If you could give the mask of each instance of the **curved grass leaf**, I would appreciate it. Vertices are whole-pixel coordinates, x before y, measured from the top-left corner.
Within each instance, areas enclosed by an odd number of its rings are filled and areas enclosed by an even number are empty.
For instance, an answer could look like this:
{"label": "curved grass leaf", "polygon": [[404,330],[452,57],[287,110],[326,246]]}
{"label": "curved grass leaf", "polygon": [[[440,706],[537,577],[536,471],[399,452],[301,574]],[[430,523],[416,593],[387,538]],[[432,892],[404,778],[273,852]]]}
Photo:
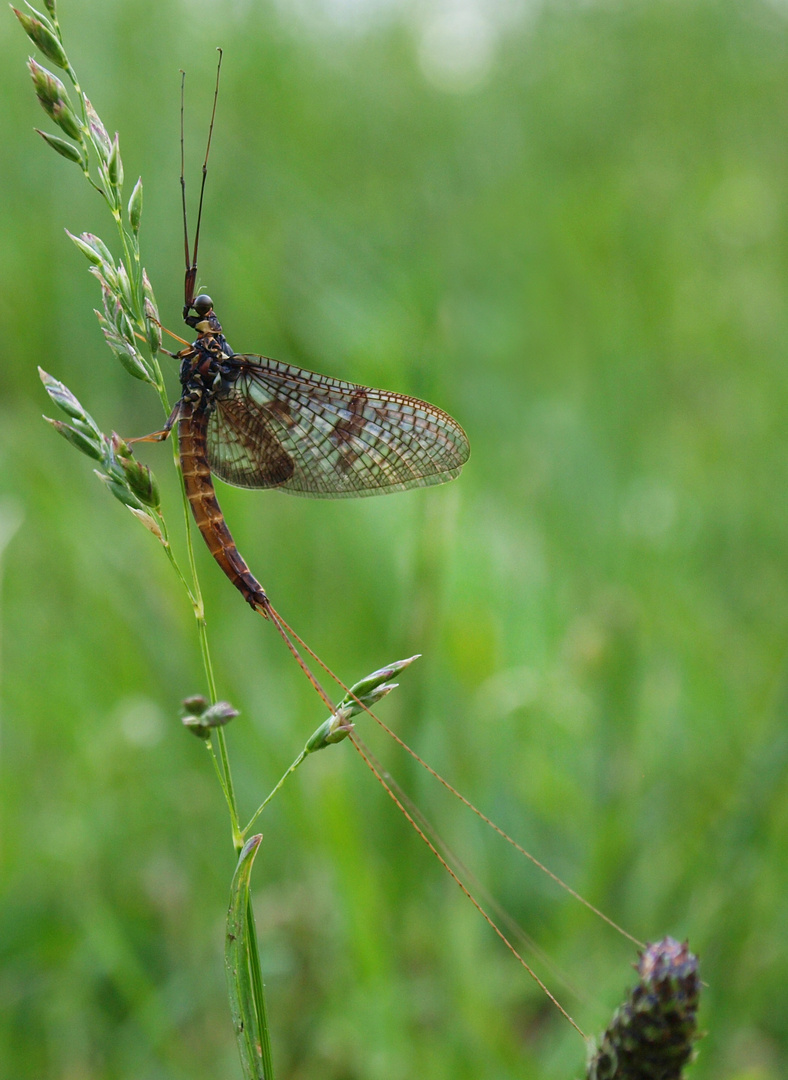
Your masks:
{"label": "curved grass leaf", "polygon": [[232,882],[226,929],[225,964],[232,1019],[245,1080],[270,1080],[265,1074],[250,965],[250,943],[248,935],[247,913],[252,865],[263,836],[258,834],[249,839],[242,849]]}

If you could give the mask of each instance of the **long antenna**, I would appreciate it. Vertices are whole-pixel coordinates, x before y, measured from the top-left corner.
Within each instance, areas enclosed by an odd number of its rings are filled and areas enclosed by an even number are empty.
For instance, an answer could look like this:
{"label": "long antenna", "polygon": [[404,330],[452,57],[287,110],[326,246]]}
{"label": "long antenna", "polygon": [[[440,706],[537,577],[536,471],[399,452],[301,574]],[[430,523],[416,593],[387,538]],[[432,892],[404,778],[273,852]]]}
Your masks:
{"label": "long antenna", "polygon": [[185,71],[181,69],[180,135],[181,161],[180,181],[182,196],[182,209],[186,276],[185,281],[185,306],[184,317],[188,312],[193,298],[194,278],[193,274],[190,283],[190,256],[187,217],[185,173],[184,146],[184,107]]}
{"label": "long antenna", "polygon": [[[203,205],[207,174],[208,159],[210,153],[218,96],[223,52],[222,48],[217,48],[219,55],[213,104],[208,136],[205,156],[202,168],[202,177],[193,252],[190,265],[189,263],[188,234],[185,233],[186,264],[187,264],[185,283],[185,306],[184,317],[192,306],[197,272],[197,258]],[[185,182],[183,178],[183,133],[182,136],[182,187],[184,194],[184,227],[186,222],[185,205]],[[182,118],[183,116],[183,101],[182,103]],[[183,132],[183,118],[182,120],[182,134]]]}

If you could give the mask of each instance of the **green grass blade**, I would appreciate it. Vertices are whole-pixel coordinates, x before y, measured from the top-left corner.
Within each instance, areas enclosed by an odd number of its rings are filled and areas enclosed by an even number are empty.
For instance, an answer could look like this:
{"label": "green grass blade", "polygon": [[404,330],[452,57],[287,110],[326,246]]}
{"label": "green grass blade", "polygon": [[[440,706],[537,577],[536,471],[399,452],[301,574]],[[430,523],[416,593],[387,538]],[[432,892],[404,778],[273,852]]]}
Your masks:
{"label": "green grass blade", "polygon": [[247,913],[252,865],[263,836],[258,834],[249,839],[242,849],[232,882],[230,903],[227,916],[225,962],[232,1018],[244,1075],[247,1080],[273,1080],[264,1069],[254,990],[251,974]]}

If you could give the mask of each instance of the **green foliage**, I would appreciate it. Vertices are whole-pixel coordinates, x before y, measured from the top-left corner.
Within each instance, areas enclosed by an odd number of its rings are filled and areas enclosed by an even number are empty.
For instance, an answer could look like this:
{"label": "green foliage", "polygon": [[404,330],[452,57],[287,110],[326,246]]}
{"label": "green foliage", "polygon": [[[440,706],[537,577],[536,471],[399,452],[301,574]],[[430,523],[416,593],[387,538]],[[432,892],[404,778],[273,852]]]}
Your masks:
{"label": "green foliage", "polygon": [[[788,979],[783,926],[788,874],[785,711],[788,598],[786,213],[788,34],[785,11],[766,0],[649,0],[619,5],[546,4],[492,32],[489,70],[447,66],[438,26],[351,4],[344,22],[323,5],[125,3],[68,2],[70,53],[106,123],[121,132],[127,178],[145,177],[143,237],[162,322],[178,334],[183,295],[178,176],[179,67],[187,70],[187,183],[196,197],[219,44],[226,51],[199,267],[233,346],[439,402],[467,427],[474,453],[459,482],[441,489],[339,505],[224,489],[219,495],[240,548],[288,621],[348,681],[390,656],[425,655],[385,708],[395,730],[570,883],[641,938],[689,937],[707,983],[696,1077],[782,1077],[788,1070],[788,1027],[777,1004]],[[64,232],[106,235],[105,213],[79,173],[31,133],[42,117],[26,83],[22,35],[10,16],[0,42],[4,119],[0,281],[4,303],[0,540],[4,545],[0,893],[0,1060],[9,1076],[181,1079],[239,1075],[222,974],[221,916],[234,863],[221,800],[198,740],[185,737],[178,702],[204,688],[191,611],[156,542],[94,483],[88,462],[47,429],[37,363],[71,388],[102,430],[137,436],[162,425],[153,393],[114,363],[91,316],[97,288]],[[528,1077],[551,1080],[580,1074],[583,1049],[424,851],[347,745],[309,759],[271,807],[255,891],[278,1075],[293,1078]],[[539,969],[586,1031],[601,1031],[619,1000],[630,950],[494,841],[384,742],[375,752],[582,996],[579,1002],[547,968]],[[198,549],[220,693],[242,711],[229,730],[240,802],[251,813],[326,713],[274,633],[244,606],[205,551]],[[137,449],[156,473],[171,527],[179,498],[165,446]],[[105,310],[103,327],[125,341],[123,318]],[[92,128],[112,161],[113,138]]]}

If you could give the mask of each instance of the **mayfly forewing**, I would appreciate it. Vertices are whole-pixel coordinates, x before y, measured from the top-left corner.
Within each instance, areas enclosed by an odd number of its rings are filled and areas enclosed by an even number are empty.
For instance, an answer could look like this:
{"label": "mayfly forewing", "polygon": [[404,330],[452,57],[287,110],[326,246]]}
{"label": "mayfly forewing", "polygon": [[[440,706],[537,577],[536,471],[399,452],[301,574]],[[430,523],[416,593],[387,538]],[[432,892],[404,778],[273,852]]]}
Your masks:
{"label": "mayfly forewing", "polygon": [[208,458],[213,472],[225,481],[243,487],[275,487],[292,494],[325,498],[362,497],[442,483],[454,478],[470,454],[467,438],[458,423],[442,410],[416,398],[338,380],[264,357],[235,355],[232,362],[236,368],[231,382],[216,395],[207,433]]}

